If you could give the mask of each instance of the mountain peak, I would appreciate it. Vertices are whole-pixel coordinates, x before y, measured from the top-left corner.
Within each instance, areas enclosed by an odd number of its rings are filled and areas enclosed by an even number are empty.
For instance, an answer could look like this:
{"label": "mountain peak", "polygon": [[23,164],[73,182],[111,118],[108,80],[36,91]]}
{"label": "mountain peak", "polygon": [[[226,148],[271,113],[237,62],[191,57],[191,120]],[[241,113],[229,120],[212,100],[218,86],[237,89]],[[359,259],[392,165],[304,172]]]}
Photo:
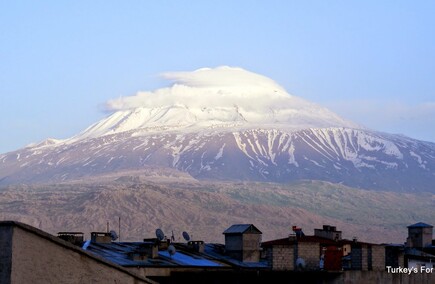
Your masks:
{"label": "mountain peak", "polygon": [[155,129],[161,129],[195,130],[202,128],[230,127],[247,128],[257,127],[266,128],[300,129],[314,127],[346,127],[361,128],[354,123],[346,120],[327,109],[298,97],[290,95],[286,90],[270,78],[246,70],[238,67],[221,66],[214,68],[202,68],[189,72],[165,72],[161,76],[171,82],[170,86],[151,91],[139,92],[132,96],[109,100],[106,104],[107,109],[115,113],[96,123],[74,138],[77,139],[88,138],[134,130]]}
{"label": "mountain peak", "polygon": [[173,72],[162,75],[172,83],[167,87],[108,102],[108,106],[112,106],[112,114],[91,126],[77,136],[61,141],[50,139],[31,147],[0,155],[0,184],[65,181],[129,171],[139,171],[147,174],[148,169],[169,169],[186,173],[196,179],[281,182],[285,183],[300,180],[320,180],[368,189],[433,192],[435,160],[435,144],[395,135],[363,129],[320,106],[289,94],[271,79],[239,68],[224,67],[198,69],[192,72]]}

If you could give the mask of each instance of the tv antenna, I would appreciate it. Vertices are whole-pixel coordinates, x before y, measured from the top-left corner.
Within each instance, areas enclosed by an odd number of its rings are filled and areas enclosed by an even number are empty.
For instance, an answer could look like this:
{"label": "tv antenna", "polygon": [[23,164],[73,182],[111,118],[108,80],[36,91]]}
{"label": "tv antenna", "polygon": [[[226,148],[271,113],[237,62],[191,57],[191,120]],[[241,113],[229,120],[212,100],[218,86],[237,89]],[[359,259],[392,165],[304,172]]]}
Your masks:
{"label": "tv antenna", "polygon": [[190,237],[188,233],[185,231],[183,231],[182,234],[183,237],[187,242],[190,241]]}
{"label": "tv antenna", "polygon": [[158,240],[161,241],[165,238],[165,236],[163,232],[160,228],[157,228],[155,233]]}

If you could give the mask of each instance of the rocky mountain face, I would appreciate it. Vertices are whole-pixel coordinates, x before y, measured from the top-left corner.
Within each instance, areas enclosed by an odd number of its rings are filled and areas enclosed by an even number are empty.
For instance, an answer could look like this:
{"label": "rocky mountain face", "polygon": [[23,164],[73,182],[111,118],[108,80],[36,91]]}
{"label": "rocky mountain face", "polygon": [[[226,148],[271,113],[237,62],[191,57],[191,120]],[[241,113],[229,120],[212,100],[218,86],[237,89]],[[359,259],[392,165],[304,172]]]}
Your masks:
{"label": "rocky mountain face", "polygon": [[0,185],[11,184],[67,181],[127,170],[142,170],[145,175],[148,168],[173,169],[186,173],[199,180],[242,181],[256,181],[285,183],[298,180],[320,180],[366,189],[419,192],[435,192],[435,143],[419,141],[402,136],[372,131],[344,119],[320,106],[289,94],[280,86],[268,78],[242,69],[223,66],[213,69],[204,68],[191,72],[170,73],[165,76],[175,82],[171,87],[159,89],[153,92],[140,92],[134,96],[108,101],[107,106],[114,113],[73,137],[65,140],[49,139],[38,144],[0,155]]}
{"label": "rocky mountain face", "polygon": [[275,129],[254,129],[231,132],[212,131],[187,133],[167,132],[138,135],[136,131],[131,131],[76,141],[72,143],[58,143],[26,148],[0,156],[0,184],[8,184],[46,182],[59,182],[125,170],[146,169],[150,167],[172,168],[189,174],[196,179],[219,180],[263,181],[284,183],[297,180],[322,180],[360,188],[397,191],[434,192],[435,174],[435,144],[419,141],[401,136],[370,131],[345,128],[327,128],[315,129],[311,128],[292,132]]}

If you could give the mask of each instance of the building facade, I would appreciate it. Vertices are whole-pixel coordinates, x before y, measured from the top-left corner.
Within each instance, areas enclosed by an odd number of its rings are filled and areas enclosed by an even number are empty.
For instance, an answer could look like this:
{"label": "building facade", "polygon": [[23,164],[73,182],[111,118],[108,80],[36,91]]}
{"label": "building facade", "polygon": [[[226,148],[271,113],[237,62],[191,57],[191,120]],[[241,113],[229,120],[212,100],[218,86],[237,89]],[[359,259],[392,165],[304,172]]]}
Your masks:
{"label": "building facade", "polygon": [[4,284],[41,283],[124,283],[138,284],[141,283],[155,283],[154,281],[135,274],[122,267],[90,253],[59,238],[53,236],[35,228],[22,223],[10,221],[0,222],[0,283]]}

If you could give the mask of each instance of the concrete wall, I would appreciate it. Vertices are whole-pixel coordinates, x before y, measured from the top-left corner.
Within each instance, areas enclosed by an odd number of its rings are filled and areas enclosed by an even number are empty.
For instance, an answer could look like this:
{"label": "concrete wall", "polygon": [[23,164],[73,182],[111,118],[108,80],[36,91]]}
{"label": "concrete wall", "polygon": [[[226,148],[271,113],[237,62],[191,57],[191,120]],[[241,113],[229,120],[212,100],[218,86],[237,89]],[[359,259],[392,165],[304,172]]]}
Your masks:
{"label": "concrete wall", "polygon": [[246,262],[258,262],[260,258],[260,250],[261,234],[243,234],[243,261]]}
{"label": "concrete wall", "polygon": [[[50,235],[26,225],[23,224],[7,227],[13,229],[11,246],[12,252],[12,257],[10,277],[10,282],[0,282],[3,283],[112,283],[151,283],[146,279],[135,275],[123,268],[93,256],[70,244]],[[1,247],[5,244],[2,239]],[[2,232],[5,227],[0,226]]]}
{"label": "concrete wall", "polygon": [[412,243],[408,244],[412,247],[420,248],[424,247],[429,246],[432,244],[433,232],[433,228],[430,227],[426,228],[422,228],[418,227],[416,228],[408,228],[408,239]]}
{"label": "concrete wall", "polygon": [[12,235],[13,231],[12,227],[0,227],[0,283],[10,283],[11,279],[12,257]]}
{"label": "concrete wall", "polygon": [[226,234],[225,237],[225,253],[232,258],[242,261],[243,259],[242,251],[243,243],[243,238],[241,234]]}
{"label": "concrete wall", "polygon": [[363,259],[362,254],[363,256],[362,247],[363,246],[358,245],[354,245],[353,247],[352,245],[351,256],[351,270],[362,270],[363,266]]}
{"label": "concrete wall", "polygon": [[245,262],[258,262],[260,257],[260,250],[261,234],[252,234],[247,233],[243,234],[225,234],[225,246],[226,254],[231,257],[239,260]]}
{"label": "concrete wall", "polygon": [[238,251],[242,250],[243,242],[243,238],[242,234],[226,234],[225,237],[225,250],[228,251]]}
{"label": "concrete wall", "polygon": [[336,231],[320,229],[315,229],[314,231],[314,235],[319,237],[326,238],[332,240],[341,240],[342,232],[340,231]]}

